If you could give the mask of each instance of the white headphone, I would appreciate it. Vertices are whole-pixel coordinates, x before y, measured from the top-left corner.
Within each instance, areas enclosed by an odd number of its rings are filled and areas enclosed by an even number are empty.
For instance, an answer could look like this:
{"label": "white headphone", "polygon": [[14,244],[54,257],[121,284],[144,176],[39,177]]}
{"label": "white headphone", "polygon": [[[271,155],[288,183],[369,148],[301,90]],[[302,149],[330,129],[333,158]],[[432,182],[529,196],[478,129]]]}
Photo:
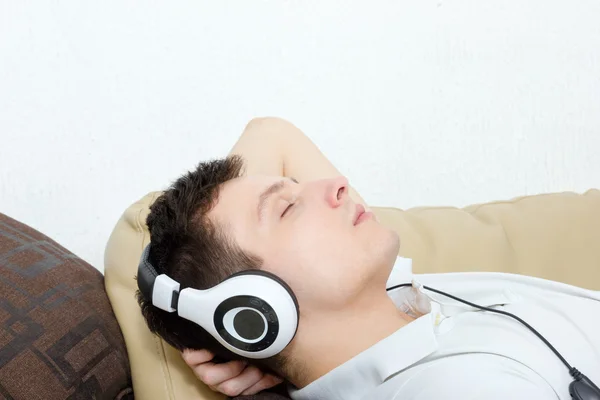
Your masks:
{"label": "white headphone", "polygon": [[168,312],[176,312],[179,316],[195,323],[207,331],[225,347],[234,353],[248,358],[259,359],[271,357],[281,352],[293,339],[297,330],[299,318],[299,309],[296,297],[290,287],[282,280],[273,274],[259,270],[250,270],[233,274],[216,286],[205,290],[186,288],[180,291],[180,284],[165,274],[159,274],[149,260],[150,244],[143,251],[138,268],[137,283],[142,295],[156,307]]}

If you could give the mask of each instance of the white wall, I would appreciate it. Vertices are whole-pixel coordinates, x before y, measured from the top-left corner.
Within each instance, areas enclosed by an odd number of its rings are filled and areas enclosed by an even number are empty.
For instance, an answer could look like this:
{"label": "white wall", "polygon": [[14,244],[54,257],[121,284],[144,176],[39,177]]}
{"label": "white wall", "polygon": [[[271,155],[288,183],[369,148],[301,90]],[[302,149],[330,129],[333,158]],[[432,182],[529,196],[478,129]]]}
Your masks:
{"label": "white wall", "polygon": [[596,0],[562,1],[421,0],[417,1],[204,1],[154,2],[70,0],[49,2],[0,0],[0,211],[36,227],[101,269],[105,242],[122,210],[148,191],[160,189],[199,160],[224,155],[253,115],[280,115],[296,123],[324,150],[372,204],[405,207],[421,205],[461,205],[542,192],[583,189],[600,186],[600,3]]}

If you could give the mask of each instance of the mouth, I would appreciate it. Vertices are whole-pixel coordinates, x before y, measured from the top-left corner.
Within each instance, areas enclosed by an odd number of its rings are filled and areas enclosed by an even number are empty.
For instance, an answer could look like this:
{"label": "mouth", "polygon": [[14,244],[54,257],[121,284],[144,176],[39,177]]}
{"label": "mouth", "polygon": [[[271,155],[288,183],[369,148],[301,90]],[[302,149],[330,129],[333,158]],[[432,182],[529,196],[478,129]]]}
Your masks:
{"label": "mouth", "polygon": [[355,226],[365,221],[365,220],[373,218],[373,213],[371,212],[366,211],[363,205],[359,204],[357,204],[353,220],[353,225]]}

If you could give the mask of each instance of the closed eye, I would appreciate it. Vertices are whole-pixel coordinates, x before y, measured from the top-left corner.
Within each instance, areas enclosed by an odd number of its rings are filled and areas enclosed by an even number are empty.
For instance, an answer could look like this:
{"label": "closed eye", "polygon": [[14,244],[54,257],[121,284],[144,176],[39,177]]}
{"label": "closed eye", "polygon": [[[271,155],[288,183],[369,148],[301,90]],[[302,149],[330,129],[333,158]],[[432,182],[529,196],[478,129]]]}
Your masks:
{"label": "closed eye", "polygon": [[[290,211],[295,204],[295,202],[291,202],[285,209],[281,215],[281,219],[282,218],[286,215],[288,211]],[[289,179],[296,184],[299,184],[299,181],[292,177],[289,178]]]}
{"label": "closed eye", "polygon": [[290,209],[291,211],[291,208],[296,204],[294,203],[290,203],[285,209],[281,216],[282,219]]}

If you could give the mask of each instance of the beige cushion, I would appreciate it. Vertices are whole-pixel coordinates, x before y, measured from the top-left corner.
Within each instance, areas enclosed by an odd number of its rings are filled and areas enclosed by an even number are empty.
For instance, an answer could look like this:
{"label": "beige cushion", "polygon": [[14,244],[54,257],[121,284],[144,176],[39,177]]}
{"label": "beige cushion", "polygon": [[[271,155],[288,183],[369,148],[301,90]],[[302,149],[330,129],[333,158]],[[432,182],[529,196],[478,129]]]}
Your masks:
{"label": "beige cushion", "polygon": [[[525,274],[564,282],[600,291],[600,191],[592,190],[583,195],[566,193],[524,197],[510,201],[471,206],[463,209],[449,208],[418,208],[405,211],[393,208],[374,208],[379,220],[399,232],[402,242],[400,254],[412,258],[415,272],[498,271]],[[150,241],[145,221],[150,205],[160,193],[149,194],[128,208],[118,222],[108,242],[105,255],[105,285],[125,338],[131,365],[134,390],[137,399],[144,400],[162,399],[195,400],[223,399],[198,381],[182,360],[178,352],[149,332],[142,318],[134,295],[136,288],[134,277],[142,249]]]}

